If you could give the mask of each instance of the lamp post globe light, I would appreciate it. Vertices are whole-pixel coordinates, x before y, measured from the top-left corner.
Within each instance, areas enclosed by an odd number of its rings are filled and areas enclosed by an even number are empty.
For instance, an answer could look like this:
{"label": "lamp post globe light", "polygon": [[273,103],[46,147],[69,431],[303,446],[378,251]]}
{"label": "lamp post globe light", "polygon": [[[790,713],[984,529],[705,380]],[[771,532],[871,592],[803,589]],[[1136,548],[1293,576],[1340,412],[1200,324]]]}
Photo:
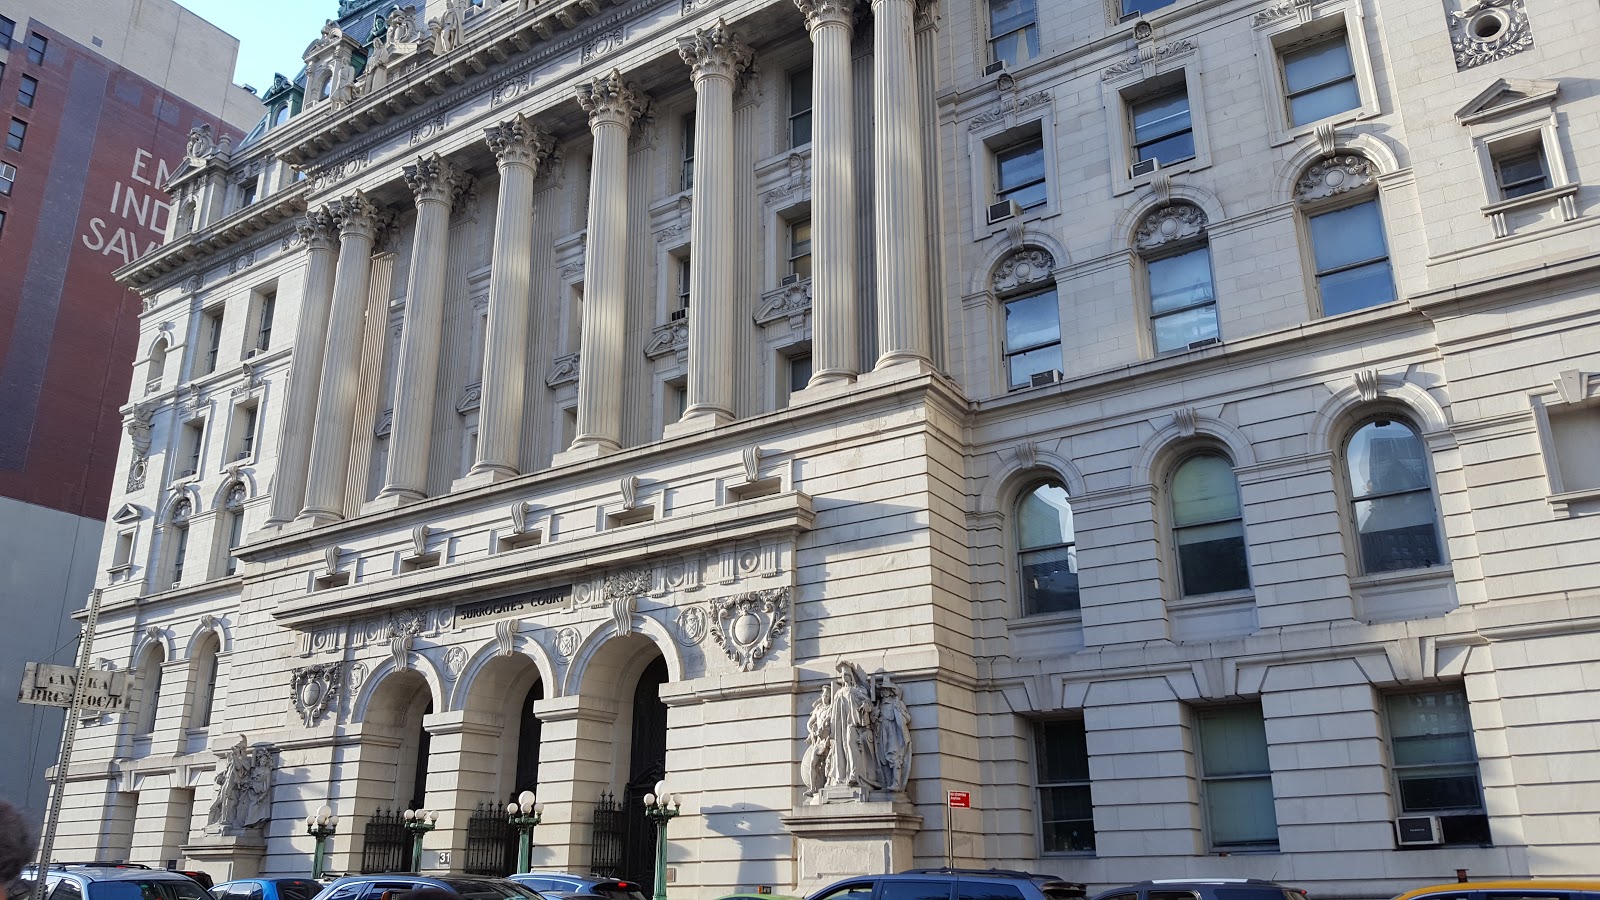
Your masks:
{"label": "lamp post globe light", "polygon": [[326,846],[328,838],[335,834],[337,829],[337,817],[329,805],[324,804],[314,813],[306,817],[307,833],[315,838],[315,845],[312,869],[313,879],[321,880],[325,874]]}
{"label": "lamp post globe light", "polygon": [[403,813],[404,823],[404,828],[413,835],[412,860],[412,872],[420,872],[423,836],[434,829],[438,815],[438,811],[406,809]]}
{"label": "lamp post globe light", "polygon": [[537,801],[534,792],[525,790],[520,793],[515,801],[508,804],[506,808],[510,825],[518,831],[518,852],[517,873],[527,873],[531,869],[531,835],[533,828],[541,822],[544,804]]}
{"label": "lamp post globe light", "polygon": [[654,793],[647,793],[644,798],[645,815],[656,828],[657,840],[654,900],[666,900],[666,859],[667,837],[666,826],[669,821],[680,814],[681,802],[677,794],[669,794],[666,782],[662,780],[657,782]]}

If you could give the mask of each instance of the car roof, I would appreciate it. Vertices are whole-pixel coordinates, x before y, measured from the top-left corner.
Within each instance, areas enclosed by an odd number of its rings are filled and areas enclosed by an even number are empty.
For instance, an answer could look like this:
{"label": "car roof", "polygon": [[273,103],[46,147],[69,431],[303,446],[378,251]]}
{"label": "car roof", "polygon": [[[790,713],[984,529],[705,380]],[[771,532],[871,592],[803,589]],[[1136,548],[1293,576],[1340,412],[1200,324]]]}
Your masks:
{"label": "car roof", "polygon": [[[176,880],[196,883],[193,879],[181,873],[167,870],[140,867],[69,865],[52,865],[47,874],[75,874],[92,881],[141,880]],[[37,866],[28,866],[24,874],[36,874]]]}
{"label": "car roof", "polygon": [[1416,889],[1398,895],[1394,900],[1405,900],[1430,894],[1490,890],[1523,890],[1530,889],[1551,891],[1555,890],[1600,891],[1600,880],[1582,879],[1526,879],[1522,880],[1509,880],[1444,883]]}

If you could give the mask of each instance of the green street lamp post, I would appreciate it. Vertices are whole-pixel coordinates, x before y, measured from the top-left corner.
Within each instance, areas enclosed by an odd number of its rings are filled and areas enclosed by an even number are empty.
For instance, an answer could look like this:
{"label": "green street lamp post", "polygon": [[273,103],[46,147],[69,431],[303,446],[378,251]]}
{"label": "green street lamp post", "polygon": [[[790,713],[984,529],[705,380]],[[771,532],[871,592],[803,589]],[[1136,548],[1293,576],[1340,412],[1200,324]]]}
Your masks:
{"label": "green street lamp post", "polygon": [[314,880],[321,880],[325,874],[326,852],[326,845],[329,838],[337,832],[337,817],[329,805],[325,804],[315,813],[306,817],[307,833],[315,838],[315,845],[312,870]]}
{"label": "green street lamp post", "polygon": [[516,800],[508,804],[506,808],[510,825],[518,831],[518,858],[516,872],[527,873],[531,870],[531,835],[533,828],[541,822],[544,804],[537,801],[534,793],[530,791],[522,791]]}
{"label": "green street lamp post", "polygon": [[407,809],[403,812],[404,828],[413,835],[412,872],[420,872],[421,866],[423,836],[434,829],[438,815],[437,811]]}
{"label": "green street lamp post", "polygon": [[647,793],[644,798],[644,815],[656,826],[657,842],[654,900],[667,900],[666,887],[666,877],[667,823],[680,814],[681,802],[676,794],[669,794],[665,780],[656,783],[655,793]]}

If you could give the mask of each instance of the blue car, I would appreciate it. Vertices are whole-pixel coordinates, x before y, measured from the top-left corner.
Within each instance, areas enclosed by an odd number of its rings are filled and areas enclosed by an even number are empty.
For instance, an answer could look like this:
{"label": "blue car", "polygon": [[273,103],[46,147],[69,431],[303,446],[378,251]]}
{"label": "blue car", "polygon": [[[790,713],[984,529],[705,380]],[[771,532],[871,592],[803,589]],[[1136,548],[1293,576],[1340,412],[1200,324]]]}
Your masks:
{"label": "blue car", "polygon": [[308,876],[302,877],[269,877],[235,880],[216,884],[210,891],[213,900],[309,900],[322,890],[324,885]]}
{"label": "blue car", "polygon": [[607,900],[647,900],[644,886],[637,882],[594,876],[584,876],[566,873],[533,872],[508,876],[512,880],[548,896],[569,895],[580,895],[603,898]]}

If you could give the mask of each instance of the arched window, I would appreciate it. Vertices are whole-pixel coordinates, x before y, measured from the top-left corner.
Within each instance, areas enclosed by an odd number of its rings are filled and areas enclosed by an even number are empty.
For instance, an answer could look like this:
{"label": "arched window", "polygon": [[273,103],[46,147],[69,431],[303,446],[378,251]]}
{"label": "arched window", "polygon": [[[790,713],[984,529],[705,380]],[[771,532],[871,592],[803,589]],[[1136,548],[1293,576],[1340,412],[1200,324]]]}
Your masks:
{"label": "arched window", "polygon": [[191,666],[194,673],[194,688],[191,727],[204,728],[211,726],[218,669],[218,654],[220,650],[220,642],[214,633],[209,633],[200,639],[200,644],[193,656]]}
{"label": "arched window", "polygon": [[1219,337],[1216,299],[1209,246],[1205,234],[1208,217],[1202,209],[1190,203],[1178,202],[1158,208],[1145,217],[1136,233],[1135,244],[1145,267],[1152,344],[1155,354],[1198,348],[1216,343]]}
{"label": "arched window", "polygon": [[1055,264],[1053,255],[1039,247],[1025,246],[1007,255],[995,270],[990,287],[1000,299],[1003,318],[1003,358],[1005,363],[1007,390],[1013,390],[1057,382],[1063,369],[1058,292],[1051,273]]}
{"label": "arched window", "polygon": [[273,115],[273,127],[278,127],[287,123],[291,116],[291,109],[289,101],[285,101],[281,106],[277,107]]}
{"label": "arched window", "polygon": [[171,546],[168,569],[171,585],[174,589],[182,584],[188,548],[189,532],[189,521],[192,511],[192,503],[186,498],[175,503],[170,514],[168,526]]}
{"label": "arched window", "polygon": [[1429,567],[1442,563],[1437,514],[1426,447],[1416,429],[1410,423],[1391,418],[1374,418],[1354,429],[1345,447],[1345,461],[1352,506],[1351,519],[1358,541],[1361,573],[1368,574]]}
{"label": "arched window", "polygon": [[1016,531],[1020,592],[1023,615],[1078,611],[1080,607],[1079,586],[1072,514],[1065,488],[1059,482],[1047,481],[1035,486],[1022,495],[1016,506]]}
{"label": "arched window", "polygon": [[1243,521],[1236,479],[1230,461],[1218,453],[1206,451],[1190,456],[1175,469],[1170,481],[1171,515],[1182,596],[1207,595],[1248,589],[1250,585]]}
{"label": "arched window", "polygon": [[155,729],[159,708],[162,683],[162,667],[165,661],[165,652],[158,641],[152,641],[142,658],[137,675],[140,690],[140,704],[135,734],[140,735],[150,735]]}
{"label": "arched window", "polygon": [[1337,155],[1312,164],[1296,183],[1295,195],[1305,217],[1314,266],[1316,290],[1322,316],[1331,316],[1393,302],[1397,297],[1379,196],[1376,189],[1376,168],[1363,156]]}
{"label": "arched window", "polygon": [[160,390],[163,381],[168,349],[168,343],[165,337],[157,340],[152,347],[147,364],[147,373],[145,389],[146,394],[154,393]]}

